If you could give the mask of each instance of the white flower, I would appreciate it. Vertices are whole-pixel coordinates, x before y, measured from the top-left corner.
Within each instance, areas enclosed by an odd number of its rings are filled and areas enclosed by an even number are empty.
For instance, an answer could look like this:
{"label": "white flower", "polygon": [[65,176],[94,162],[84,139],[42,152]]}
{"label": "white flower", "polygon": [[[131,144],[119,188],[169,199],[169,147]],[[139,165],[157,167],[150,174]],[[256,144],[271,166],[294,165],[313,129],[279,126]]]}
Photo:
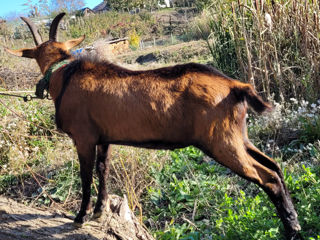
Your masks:
{"label": "white flower", "polygon": [[308,101],[304,100],[301,101],[301,106],[306,106],[310,103]]}
{"label": "white flower", "polygon": [[269,13],[265,13],[265,20],[266,24],[268,27],[271,32],[272,26],[272,19]]}
{"label": "white flower", "polygon": [[297,99],[294,98],[290,98],[290,102],[291,101],[296,104],[298,103]]}

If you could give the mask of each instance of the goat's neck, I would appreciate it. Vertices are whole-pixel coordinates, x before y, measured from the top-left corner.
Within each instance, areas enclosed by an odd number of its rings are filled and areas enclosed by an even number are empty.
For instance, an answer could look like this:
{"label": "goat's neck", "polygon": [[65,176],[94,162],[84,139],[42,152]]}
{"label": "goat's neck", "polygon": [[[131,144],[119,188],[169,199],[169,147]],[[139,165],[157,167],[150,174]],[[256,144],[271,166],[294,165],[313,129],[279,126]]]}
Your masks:
{"label": "goat's neck", "polygon": [[50,67],[57,63],[67,59],[71,61],[74,59],[73,57],[69,55],[70,56],[65,56],[58,58],[54,59],[50,58],[52,59],[47,59],[47,61],[40,61],[42,62],[37,61],[41,71],[43,75],[50,69]]}

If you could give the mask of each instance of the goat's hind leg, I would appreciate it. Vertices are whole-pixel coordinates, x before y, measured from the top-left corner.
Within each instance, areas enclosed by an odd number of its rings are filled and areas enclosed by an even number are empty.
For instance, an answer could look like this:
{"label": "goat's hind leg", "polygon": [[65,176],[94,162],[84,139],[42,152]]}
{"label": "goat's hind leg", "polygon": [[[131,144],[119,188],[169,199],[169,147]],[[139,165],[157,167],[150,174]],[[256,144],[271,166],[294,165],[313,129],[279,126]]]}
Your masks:
{"label": "goat's hind leg", "polygon": [[258,172],[261,176],[270,174],[274,175],[273,183],[259,184],[262,188],[268,195],[274,204],[283,223],[288,239],[293,239],[298,238],[298,231],[301,230],[297,216],[298,216],[295,210],[288,190],[285,184],[282,172],[278,164],[272,159],[264,154],[255,147],[250,143],[246,144],[248,154],[256,161],[264,167],[268,169],[268,172],[257,165]]}
{"label": "goat's hind leg", "polygon": [[[217,161],[229,168],[236,173],[244,178],[257,184],[266,192],[276,207],[284,226],[288,239],[295,239],[300,227],[297,217],[296,211],[294,209],[291,199],[284,183],[283,177],[280,169],[276,162],[262,153],[250,144],[245,144],[237,138],[235,141],[228,141],[215,147],[213,154]],[[229,143],[237,143],[236,145]],[[222,141],[217,141],[215,142],[224,142]]]}
{"label": "goat's hind leg", "polygon": [[98,197],[95,207],[94,212],[93,218],[96,219],[100,218],[102,215],[103,211],[106,207],[108,194],[107,195],[106,182],[108,177],[109,171],[109,164],[111,156],[111,147],[108,143],[104,145],[98,145],[97,148],[96,173],[97,172],[99,180]]}

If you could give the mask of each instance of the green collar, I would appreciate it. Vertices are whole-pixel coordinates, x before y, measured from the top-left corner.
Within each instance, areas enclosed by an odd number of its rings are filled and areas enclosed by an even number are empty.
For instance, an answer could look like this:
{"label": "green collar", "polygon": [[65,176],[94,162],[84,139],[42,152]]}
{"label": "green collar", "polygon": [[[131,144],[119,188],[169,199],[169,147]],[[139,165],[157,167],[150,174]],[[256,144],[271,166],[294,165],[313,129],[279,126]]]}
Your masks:
{"label": "green collar", "polygon": [[51,65],[49,69],[45,72],[44,77],[37,83],[36,88],[36,93],[35,93],[38,98],[44,99],[48,95],[47,93],[45,97],[44,94],[45,89],[48,93],[50,80],[52,73],[61,68],[67,65],[72,60],[68,59],[66,59],[61,61],[60,61]]}
{"label": "green collar", "polygon": [[63,60],[59,62],[52,64],[48,70],[46,72],[44,76],[40,81],[42,80],[48,82],[49,84],[52,73],[59,69],[59,68],[64,66],[68,64],[71,61],[68,59],[64,59],[66,60]]}

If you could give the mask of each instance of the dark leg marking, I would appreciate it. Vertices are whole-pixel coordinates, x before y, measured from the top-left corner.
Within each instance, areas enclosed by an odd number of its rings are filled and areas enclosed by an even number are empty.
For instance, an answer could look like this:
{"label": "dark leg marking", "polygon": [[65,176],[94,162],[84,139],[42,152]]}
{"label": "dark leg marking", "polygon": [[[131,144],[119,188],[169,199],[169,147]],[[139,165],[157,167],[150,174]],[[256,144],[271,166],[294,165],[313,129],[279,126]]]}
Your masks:
{"label": "dark leg marking", "polygon": [[97,153],[96,170],[99,179],[98,198],[95,206],[94,213],[94,218],[99,218],[102,214],[103,210],[106,206],[107,198],[108,196],[106,187],[106,183],[109,173],[109,166],[111,151],[111,147],[108,143],[104,145],[97,145]]}

